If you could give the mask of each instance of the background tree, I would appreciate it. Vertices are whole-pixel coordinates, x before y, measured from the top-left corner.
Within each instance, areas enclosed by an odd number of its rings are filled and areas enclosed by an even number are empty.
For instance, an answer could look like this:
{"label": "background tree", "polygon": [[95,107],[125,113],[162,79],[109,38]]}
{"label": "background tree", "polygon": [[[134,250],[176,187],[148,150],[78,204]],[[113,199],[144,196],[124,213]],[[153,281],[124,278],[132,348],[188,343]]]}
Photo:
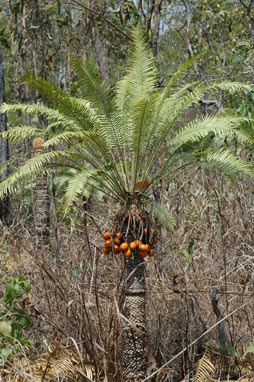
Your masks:
{"label": "background tree", "polygon": [[[2,166],[1,178],[6,178],[9,174],[9,167],[8,163],[9,159],[9,149],[8,140],[4,139],[0,141],[0,166]],[[0,203],[0,221],[5,222],[10,221],[11,212],[10,209],[10,198],[8,194],[4,198]],[[0,51],[0,106],[5,102],[5,87],[4,72],[3,61],[2,56]],[[0,132],[7,132],[7,118],[5,113],[0,113]]]}

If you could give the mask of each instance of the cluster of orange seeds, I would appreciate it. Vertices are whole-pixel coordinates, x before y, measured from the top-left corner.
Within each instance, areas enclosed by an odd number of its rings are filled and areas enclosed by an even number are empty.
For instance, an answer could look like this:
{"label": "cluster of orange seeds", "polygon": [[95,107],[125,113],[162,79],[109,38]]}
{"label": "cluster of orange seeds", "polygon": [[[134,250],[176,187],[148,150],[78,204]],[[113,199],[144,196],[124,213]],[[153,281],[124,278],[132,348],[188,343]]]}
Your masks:
{"label": "cluster of orange seeds", "polygon": [[111,252],[111,251],[115,254],[119,254],[121,251],[126,258],[130,257],[133,251],[138,250],[139,250],[139,254],[144,258],[148,256],[153,258],[154,254],[154,251],[149,244],[145,244],[138,240],[133,241],[129,243],[123,239],[122,235],[119,233],[115,233],[117,234],[113,235],[109,232],[105,232],[103,235],[103,239],[105,240],[104,245],[104,254],[108,256]]}

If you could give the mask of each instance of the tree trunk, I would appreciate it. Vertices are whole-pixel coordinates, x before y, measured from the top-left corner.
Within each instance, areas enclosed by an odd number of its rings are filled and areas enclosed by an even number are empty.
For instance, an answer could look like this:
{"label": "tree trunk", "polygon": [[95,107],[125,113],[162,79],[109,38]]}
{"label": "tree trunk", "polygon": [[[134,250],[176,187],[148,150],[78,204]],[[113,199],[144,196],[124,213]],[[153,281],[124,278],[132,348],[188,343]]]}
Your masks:
{"label": "tree trunk", "polygon": [[[37,176],[36,182],[36,186],[34,208],[34,214],[35,228],[37,236],[39,240],[39,245],[45,243],[45,238],[49,237],[49,203],[50,205],[48,190],[48,179],[47,175]],[[41,138],[36,138],[33,143],[33,145],[35,152],[35,156],[40,155],[43,151],[43,146],[44,140]]]}
{"label": "tree trunk", "polygon": [[43,241],[47,237],[49,236],[49,207],[48,184],[48,180],[46,174],[41,176],[37,177],[36,181],[35,204],[35,225],[37,237]]}
{"label": "tree trunk", "polygon": [[[10,197],[8,194],[4,199],[0,201],[0,220],[6,223],[10,223],[11,219],[10,206]],[[2,165],[9,160],[9,149],[8,140],[2,139],[0,142],[0,165]],[[0,51],[0,107],[5,101],[5,91],[4,72],[2,56]],[[7,120],[6,113],[2,113],[0,116],[0,132],[4,132],[7,131]],[[9,165],[3,170],[5,171],[0,171],[0,178],[6,178],[9,174]]]}
{"label": "tree trunk", "polygon": [[[146,28],[148,33],[149,43],[149,44],[153,51],[154,56],[157,58],[158,54],[158,40],[159,38],[160,26],[161,10],[162,0],[150,0],[148,9],[147,14],[144,20],[146,24]],[[141,9],[143,9],[142,6]],[[143,14],[144,10],[142,13]]]}
{"label": "tree trunk", "polygon": [[[123,339],[122,371],[122,381],[127,382],[135,382],[142,381],[147,375],[148,363],[147,358],[147,337],[145,313],[146,296],[145,267],[144,259],[140,253],[139,247],[135,248],[129,257],[125,257],[124,276],[124,283],[123,288],[124,302],[122,311],[125,318],[124,323],[122,341]],[[126,204],[126,207],[117,214],[114,220],[113,226],[116,233],[120,232],[122,239],[130,245],[133,242],[139,241],[139,243],[148,244],[150,239],[150,235],[151,227],[149,215],[134,197],[129,199]]]}
{"label": "tree trunk", "polygon": [[123,380],[126,382],[134,382],[141,381],[146,377],[147,369],[147,362],[146,347],[147,337],[145,323],[145,301],[146,296],[145,277],[145,269],[144,260],[136,250],[131,256],[125,260],[125,272],[124,289],[125,301],[123,314],[128,321],[125,323],[122,366],[123,370]]}
{"label": "tree trunk", "polygon": [[[105,48],[104,44],[103,39],[99,32],[96,21],[96,16],[93,14],[91,15],[93,27],[93,35],[95,51],[96,55],[96,59],[99,70],[103,78],[109,82],[110,81],[106,54],[105,53]],[[97,10],[98,9],[97,4],[97,0],[91,0],[91,8],[95,10]]]}

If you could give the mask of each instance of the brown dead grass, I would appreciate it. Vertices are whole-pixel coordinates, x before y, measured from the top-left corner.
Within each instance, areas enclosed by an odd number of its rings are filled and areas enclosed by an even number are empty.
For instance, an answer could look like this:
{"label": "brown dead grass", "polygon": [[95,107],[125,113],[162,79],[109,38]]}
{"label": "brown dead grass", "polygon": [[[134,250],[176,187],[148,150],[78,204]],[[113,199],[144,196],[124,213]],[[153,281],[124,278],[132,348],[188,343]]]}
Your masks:
{"label": "brown dead grass", "polygon": [[[168,187],[164,186],[161,195],[162,201],[174,213],[177,223],[174,232],[168,233],[162,230],[161,240],[158,244],[155,257],[146,260],[147,280],[147,325],[149,333],[149,364],[151,373],[168,361],[217,321],[209,297],[210,288],[220,290],[219,304],[223,317],[247,302],[246,306],[225,320],[229,344],[242,354],[253,337],[254,317],[253,301],[254,263],[254,238],[253,231],[254,209],[254,197],[252,193],[252,181],[248,179],[234,183],[211,172],[207,174],[200,170],[194,170],[190,177],[183,177]],[[98,376],[101,369],[107,373],[109,382],[117,381],[116,370],[120,368],[121,330],[122,321],[120,313],[122,301],[121,282],[123,259],[120,255],[106,257],[102,253],[103,241],[100,234],[110,228],[110,220],[117,207],[108,200],[101,202],[93,200],[87,214],[83,209],[77,210],[77,219],[68,226],[59,218],[57,225],[60,245],[59,262],[56,262],[55,235],[50,236],[50,243],[41,248],[36,241],[31,225],[22,226],[18,222],[15,227],[3,229],[1,240],[6,246],[0,261],[0,270],[4,283],[12,275],[26,275],[32,286],[26,305],[34,328],[26,335],[34,340],[37,351],[27,356],[32,364],[39,355],[52,352],[52,343],[61,346],[70,340],[78,344],[78,349],[90,359]],[[213,342],[219,349],[218,329],[214,328],[210,333],[159,373],[159,381],[180,381],[188,376],[202,351],[202,344],[207,341]],[[191,239],[198,238],[194,243],[188,264],[186,256]],[[10,377],[2,375],[3,382]]]}

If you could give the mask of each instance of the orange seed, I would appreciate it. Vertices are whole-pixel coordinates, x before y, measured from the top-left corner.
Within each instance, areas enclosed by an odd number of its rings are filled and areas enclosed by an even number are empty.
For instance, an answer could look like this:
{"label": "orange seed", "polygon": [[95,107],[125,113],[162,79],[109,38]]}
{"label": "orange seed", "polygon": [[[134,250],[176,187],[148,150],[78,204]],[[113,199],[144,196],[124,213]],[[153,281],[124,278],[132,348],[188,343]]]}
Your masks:
{"label": "orange seed", "polygon": [[128,248],[128,243],[126,242],[122,243],[120,246],[120,250],[122,251],[126,251]]}

